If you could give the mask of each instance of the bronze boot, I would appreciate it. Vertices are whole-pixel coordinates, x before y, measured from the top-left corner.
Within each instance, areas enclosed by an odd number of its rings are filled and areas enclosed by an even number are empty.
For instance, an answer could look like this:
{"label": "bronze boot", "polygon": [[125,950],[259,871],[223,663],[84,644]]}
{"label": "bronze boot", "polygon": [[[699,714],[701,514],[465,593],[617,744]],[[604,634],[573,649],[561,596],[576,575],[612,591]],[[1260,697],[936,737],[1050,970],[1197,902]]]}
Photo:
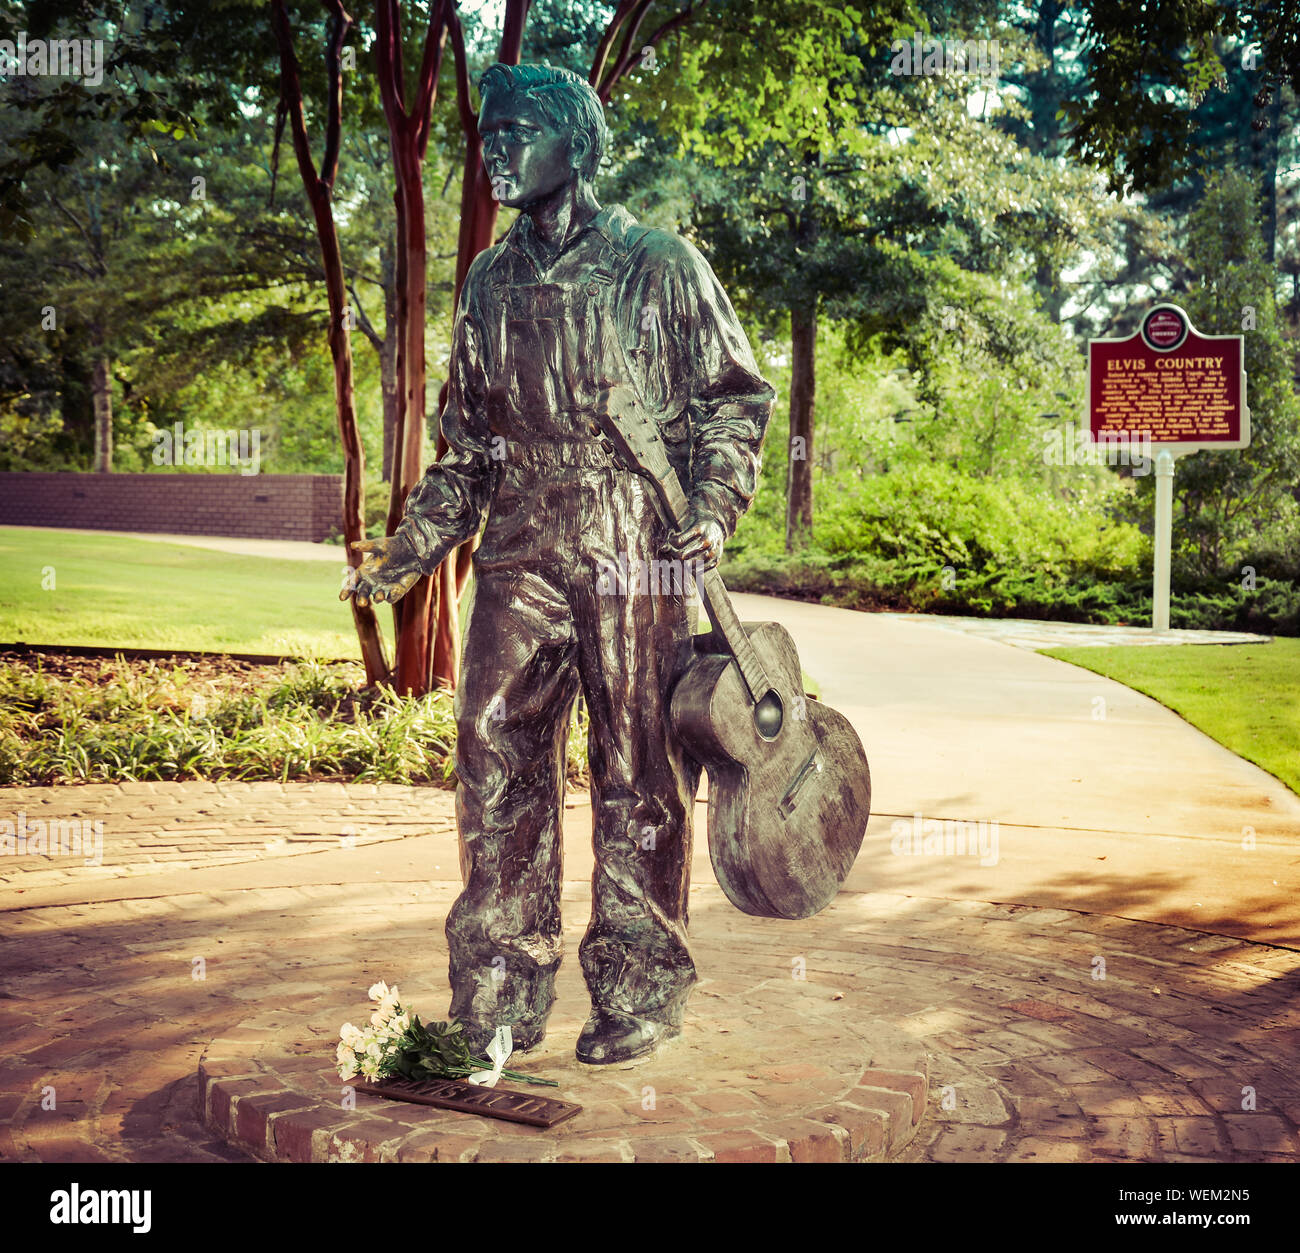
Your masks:
{"label": "bronze boot", "polygon": [[663,1041],[680,1035],[680,1026],[652,1019],[639,1017],[614,1010],[594,1008],[578,1040],[575,1054],[580,1062],[593,1065],[615,1064],[651,1055]]}

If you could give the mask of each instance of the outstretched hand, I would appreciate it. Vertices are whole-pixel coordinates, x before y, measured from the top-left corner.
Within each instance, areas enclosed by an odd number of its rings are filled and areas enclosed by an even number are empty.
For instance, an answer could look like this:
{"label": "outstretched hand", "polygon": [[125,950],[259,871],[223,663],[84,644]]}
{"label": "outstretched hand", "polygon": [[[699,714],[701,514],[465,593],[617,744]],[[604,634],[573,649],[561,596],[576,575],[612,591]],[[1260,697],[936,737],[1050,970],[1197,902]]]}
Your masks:
{"label": "outstretched hand", "polygon": [[396,602],[411,589],[423,573],[416,556],[408,541],[398,534],[387,538],[355,541],[352,549],[367,554],[361,566],[349,569],[339,593],[341,601],[352,597],[357,606],[364,608],[372,603]]}

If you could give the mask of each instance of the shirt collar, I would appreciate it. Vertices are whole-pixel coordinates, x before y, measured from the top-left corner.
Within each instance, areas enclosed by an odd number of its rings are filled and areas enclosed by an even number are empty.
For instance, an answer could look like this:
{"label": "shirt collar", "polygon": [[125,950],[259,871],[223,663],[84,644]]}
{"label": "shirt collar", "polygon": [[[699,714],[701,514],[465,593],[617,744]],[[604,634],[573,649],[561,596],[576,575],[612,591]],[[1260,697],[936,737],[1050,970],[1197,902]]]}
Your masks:
{"label": "shirt collar", "polygon": [[[635,217],[622,205],[608,205],[603,208],[569,240],[561,256],[571,248],[590,231],[595,231],[610,244],[616,244],[629,227],[635,224]],[[520,213],[508,232],[507,239],[509,245],[524,253],[540,269],[534,242],[534,228],[531,216],[526,213]]]}

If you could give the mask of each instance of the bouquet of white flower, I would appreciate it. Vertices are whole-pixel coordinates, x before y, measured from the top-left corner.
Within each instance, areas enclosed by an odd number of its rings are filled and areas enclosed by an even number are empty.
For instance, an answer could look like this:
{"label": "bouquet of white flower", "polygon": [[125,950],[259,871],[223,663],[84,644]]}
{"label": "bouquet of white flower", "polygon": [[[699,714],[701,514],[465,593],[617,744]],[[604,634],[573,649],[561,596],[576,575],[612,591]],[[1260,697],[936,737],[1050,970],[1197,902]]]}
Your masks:
{"label": "bouquet of white flower", "polygon": [[362,1030],[347,1022],[342,1026],[336,1058],[340,1077],[347,1079],[359,1074],[370,1081],[388,1078],[421,1079],[462,1079],[478,1071],[496,1072],[506,1079],[546,1086],[559,1086],[555,1081],[497,1068],[493,1062],[472,1056],[458,1022],[422,1023],[418,1015],[400,1003],[398,989],[380,981],[370,988],[368,996],[378,1004],[370,1018],[370,1030]]}

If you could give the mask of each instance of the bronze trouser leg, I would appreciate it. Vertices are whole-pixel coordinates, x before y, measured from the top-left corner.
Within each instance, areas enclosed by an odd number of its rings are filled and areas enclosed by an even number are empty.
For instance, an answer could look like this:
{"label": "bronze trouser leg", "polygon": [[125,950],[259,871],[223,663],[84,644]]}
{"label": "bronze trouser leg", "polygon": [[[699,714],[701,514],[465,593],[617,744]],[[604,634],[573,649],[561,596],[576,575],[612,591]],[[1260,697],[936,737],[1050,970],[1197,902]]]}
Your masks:
{"label": "bronze trouser leg", "polygon": [[561,959],[561,835],[564,750],[570,713],[578,687],[573,634],[564,597],[536,574],[482,575],[476,583],[455,705],[457,721],[457,810],[463,890],[448,915],[446,930],[450,953],[451,1016],[481,1026],[506,1024],[530,1031],[544,1022],[554,998],[553,981]]}
{"label": "bronze trouser leg", "polygon": [[576,569],[570,585],[584,694],[590,718],[589,761],[591,769],[595,863],[592,916],[579,952],[593,1005],[677,1024],[696,974],[686,938],[693,801],[700,768],[685,756],[670,729],[667,696],[690,655],[691,629],[679,584],[674,590],[669,566],[655,572],[665,577],[657,595],[647,571],[646,587],[639,587],[637,564],[654,560],[660,528],[643,481],[625,473],[600,478],[599,528],[584,544],[588,562],[631,552],[626,590],[588,564]]}

